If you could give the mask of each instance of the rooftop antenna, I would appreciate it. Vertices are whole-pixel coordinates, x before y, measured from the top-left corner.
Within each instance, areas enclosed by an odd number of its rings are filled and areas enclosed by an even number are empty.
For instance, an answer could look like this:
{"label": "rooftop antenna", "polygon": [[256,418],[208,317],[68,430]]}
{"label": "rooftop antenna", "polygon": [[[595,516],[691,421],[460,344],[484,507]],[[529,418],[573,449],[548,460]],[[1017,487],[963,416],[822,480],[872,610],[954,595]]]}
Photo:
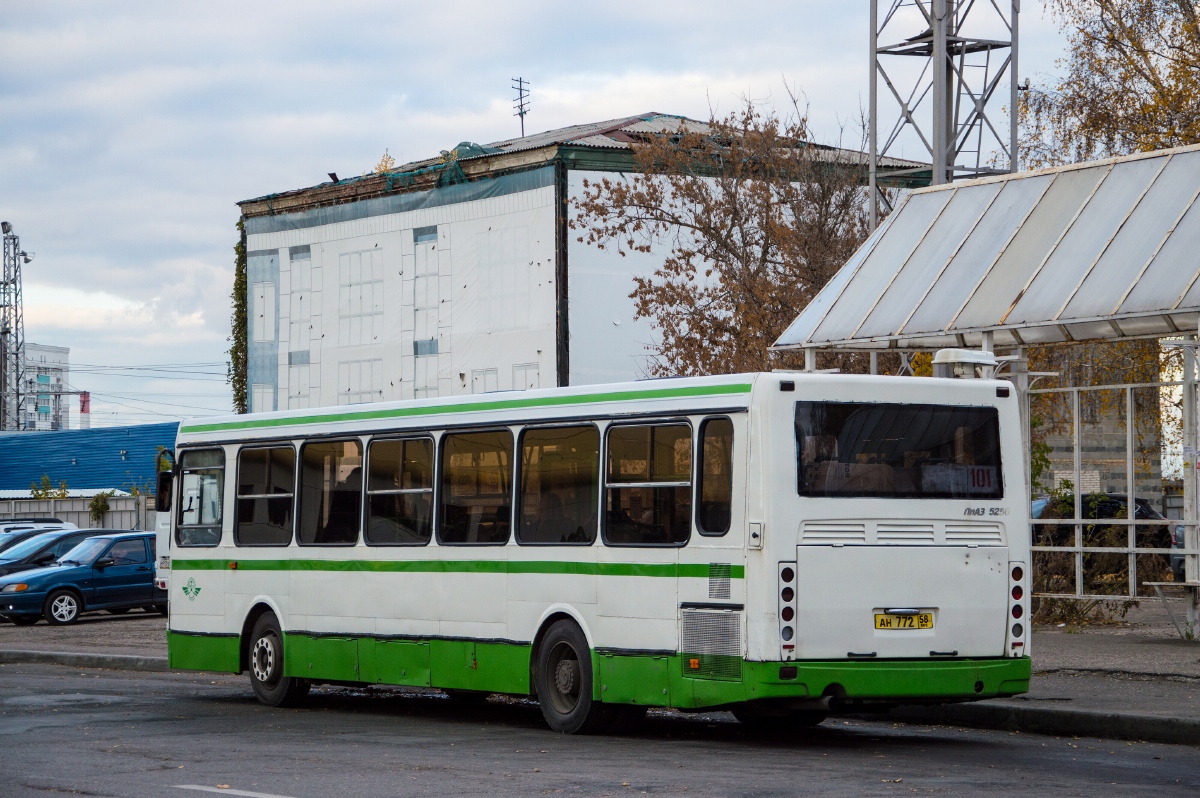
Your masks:
{"label": "rooftop antenna", "polygon": [[24,375],[25,340],[21,275],[21,264],[30,262],[35,255],[20,250],[20,241],[9,222],[0,222],[0,232],[3,236],[3,270],[0,285],[0,430],[18,430],[23,428],[22,417],[21,382]]}
{"label": "rooftop antenna", "polygon": [[525,117],[528,111],[529,86],[529,82],[520,77],[512,78],[512,88],[517,93],[514,102],[514,107],[516,111],[514,115],[520,117],[521,131],[521,136],[525,137]]}

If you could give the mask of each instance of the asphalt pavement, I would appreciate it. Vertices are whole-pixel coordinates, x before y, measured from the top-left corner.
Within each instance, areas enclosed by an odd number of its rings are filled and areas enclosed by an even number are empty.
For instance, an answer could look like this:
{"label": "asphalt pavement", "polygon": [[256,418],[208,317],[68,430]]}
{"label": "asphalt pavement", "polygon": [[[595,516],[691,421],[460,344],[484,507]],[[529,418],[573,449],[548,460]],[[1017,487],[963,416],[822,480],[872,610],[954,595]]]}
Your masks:
{"label": "asphalt pavement", "polygon": [[305,709],[269,709],[254,702],[246,677],[83,669],[41,664],[0,665],[0,796],[78,795],[182,798],[215,794],[307,798],[342,796],[509,796],[550,795],[795,796],[799,795],[1018,794],[1025,796],[1195,796],[1200,789],[1200,748],[840,719],[788,739],[755,737],[724,713],[692,716],[655,711],[632,736],[566,737],[549,732],[532,703],[493,701],[481,708],[464,707],[430,691],[320,688]]}

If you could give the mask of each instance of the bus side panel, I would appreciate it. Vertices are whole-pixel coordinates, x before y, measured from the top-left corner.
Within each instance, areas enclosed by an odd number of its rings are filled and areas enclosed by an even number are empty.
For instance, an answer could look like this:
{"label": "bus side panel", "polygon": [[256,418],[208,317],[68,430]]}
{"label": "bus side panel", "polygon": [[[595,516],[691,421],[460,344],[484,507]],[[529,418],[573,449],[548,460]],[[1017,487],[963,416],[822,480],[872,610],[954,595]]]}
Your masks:
{"label": "bus side panel", "polygon": [[360,641],[360,651],[361,669],[364,680],[378,683],[427,687],[431,685],[430,670],[430,646],[428,642],[374,640],[371,647],[373,658],[373,668],[367,666],[364,655],[364,641]]}
{"label": "bus side panel", "polygon": [[529,694],[530,646],[507,643],[454,640],[431,640],[430,645],[430,663],[431,683],[433,687],[517,694]]}
{"label": "bus side panel", "polygon": [[340,681],[359,681],[358,639],[349,637],[315,637],[304,634],[286,634],[284,647],[285,659],[285,674],[292,677],[335,680]]}
{"label": "bus side panel", "polygon": [[168,668],[175,669],[235,673],[240,672],[240,636],[235,635],[192,634],[168,631]]}
{"label": "bus side panel", "polygon": [[603,702],[657,706],[671,706],[669,667],[672,657],[662,656],[639,655],[603,654],[598,657],[600,666],[599,673],[600,689]]}

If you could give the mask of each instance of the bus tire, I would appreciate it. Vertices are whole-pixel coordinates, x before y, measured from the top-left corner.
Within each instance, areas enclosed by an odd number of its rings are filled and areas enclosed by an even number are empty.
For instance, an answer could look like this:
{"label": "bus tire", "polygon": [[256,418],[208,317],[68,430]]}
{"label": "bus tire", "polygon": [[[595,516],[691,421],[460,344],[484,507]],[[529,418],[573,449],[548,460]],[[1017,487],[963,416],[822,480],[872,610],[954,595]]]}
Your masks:
{"label": "bus tire", "polygon": [[284,675],[283,639],[278,620],[272,612],[265,612],[257,619],[249,640],[248,657],[251,684],[256,697],[264,705],[275,707],[299,706],[307,696],[310,686],[308,681]]}
{"label": "bus tire", "polygon": [[606,731],[613,718],[613,708],[593,699],[593,677],[591,665],[591,650],[580,628],[571,620],[560,620],[550,627],[542,639],[536,655],[536,689],[539,705],[546,722],[553,731],[568,734],[588,734]]}

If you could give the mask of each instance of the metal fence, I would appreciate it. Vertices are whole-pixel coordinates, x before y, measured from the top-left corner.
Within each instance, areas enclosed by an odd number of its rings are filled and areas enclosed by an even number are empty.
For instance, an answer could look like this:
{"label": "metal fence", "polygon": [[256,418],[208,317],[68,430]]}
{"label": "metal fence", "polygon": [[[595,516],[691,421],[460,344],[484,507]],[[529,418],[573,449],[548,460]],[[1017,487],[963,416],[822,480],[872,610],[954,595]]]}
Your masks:
{"label": "metal fence", "polygon": [[[1092,600],[1135,599],[1157,594],[1155,583],[1178,584],[1171,567],[1171,557],[1186,559],[1185,585],[1197,582],[1195,431],[1196,382],[1185,381],[1040,389],[1027,391],[1028,447],[1031,457],[1029,477],[1035,501],[1031,521],[1035,596]],[[1181,519],[1167,519],[1169,486],[1175,478],[1182,482],[1184,498]],[[1184,548],[1171,548],[1172,532],[1183,533]]]}
{"label": "metal fence", "polygon": [[34,500],[0,500],[0,520],[52,517],[65,522],[70,522],[81,528],[132,529],[155,530],[155,511],[145,496],[108,497],[109,510],[98,524],[92,521],[90,510],[90,499],[80,498]]}

